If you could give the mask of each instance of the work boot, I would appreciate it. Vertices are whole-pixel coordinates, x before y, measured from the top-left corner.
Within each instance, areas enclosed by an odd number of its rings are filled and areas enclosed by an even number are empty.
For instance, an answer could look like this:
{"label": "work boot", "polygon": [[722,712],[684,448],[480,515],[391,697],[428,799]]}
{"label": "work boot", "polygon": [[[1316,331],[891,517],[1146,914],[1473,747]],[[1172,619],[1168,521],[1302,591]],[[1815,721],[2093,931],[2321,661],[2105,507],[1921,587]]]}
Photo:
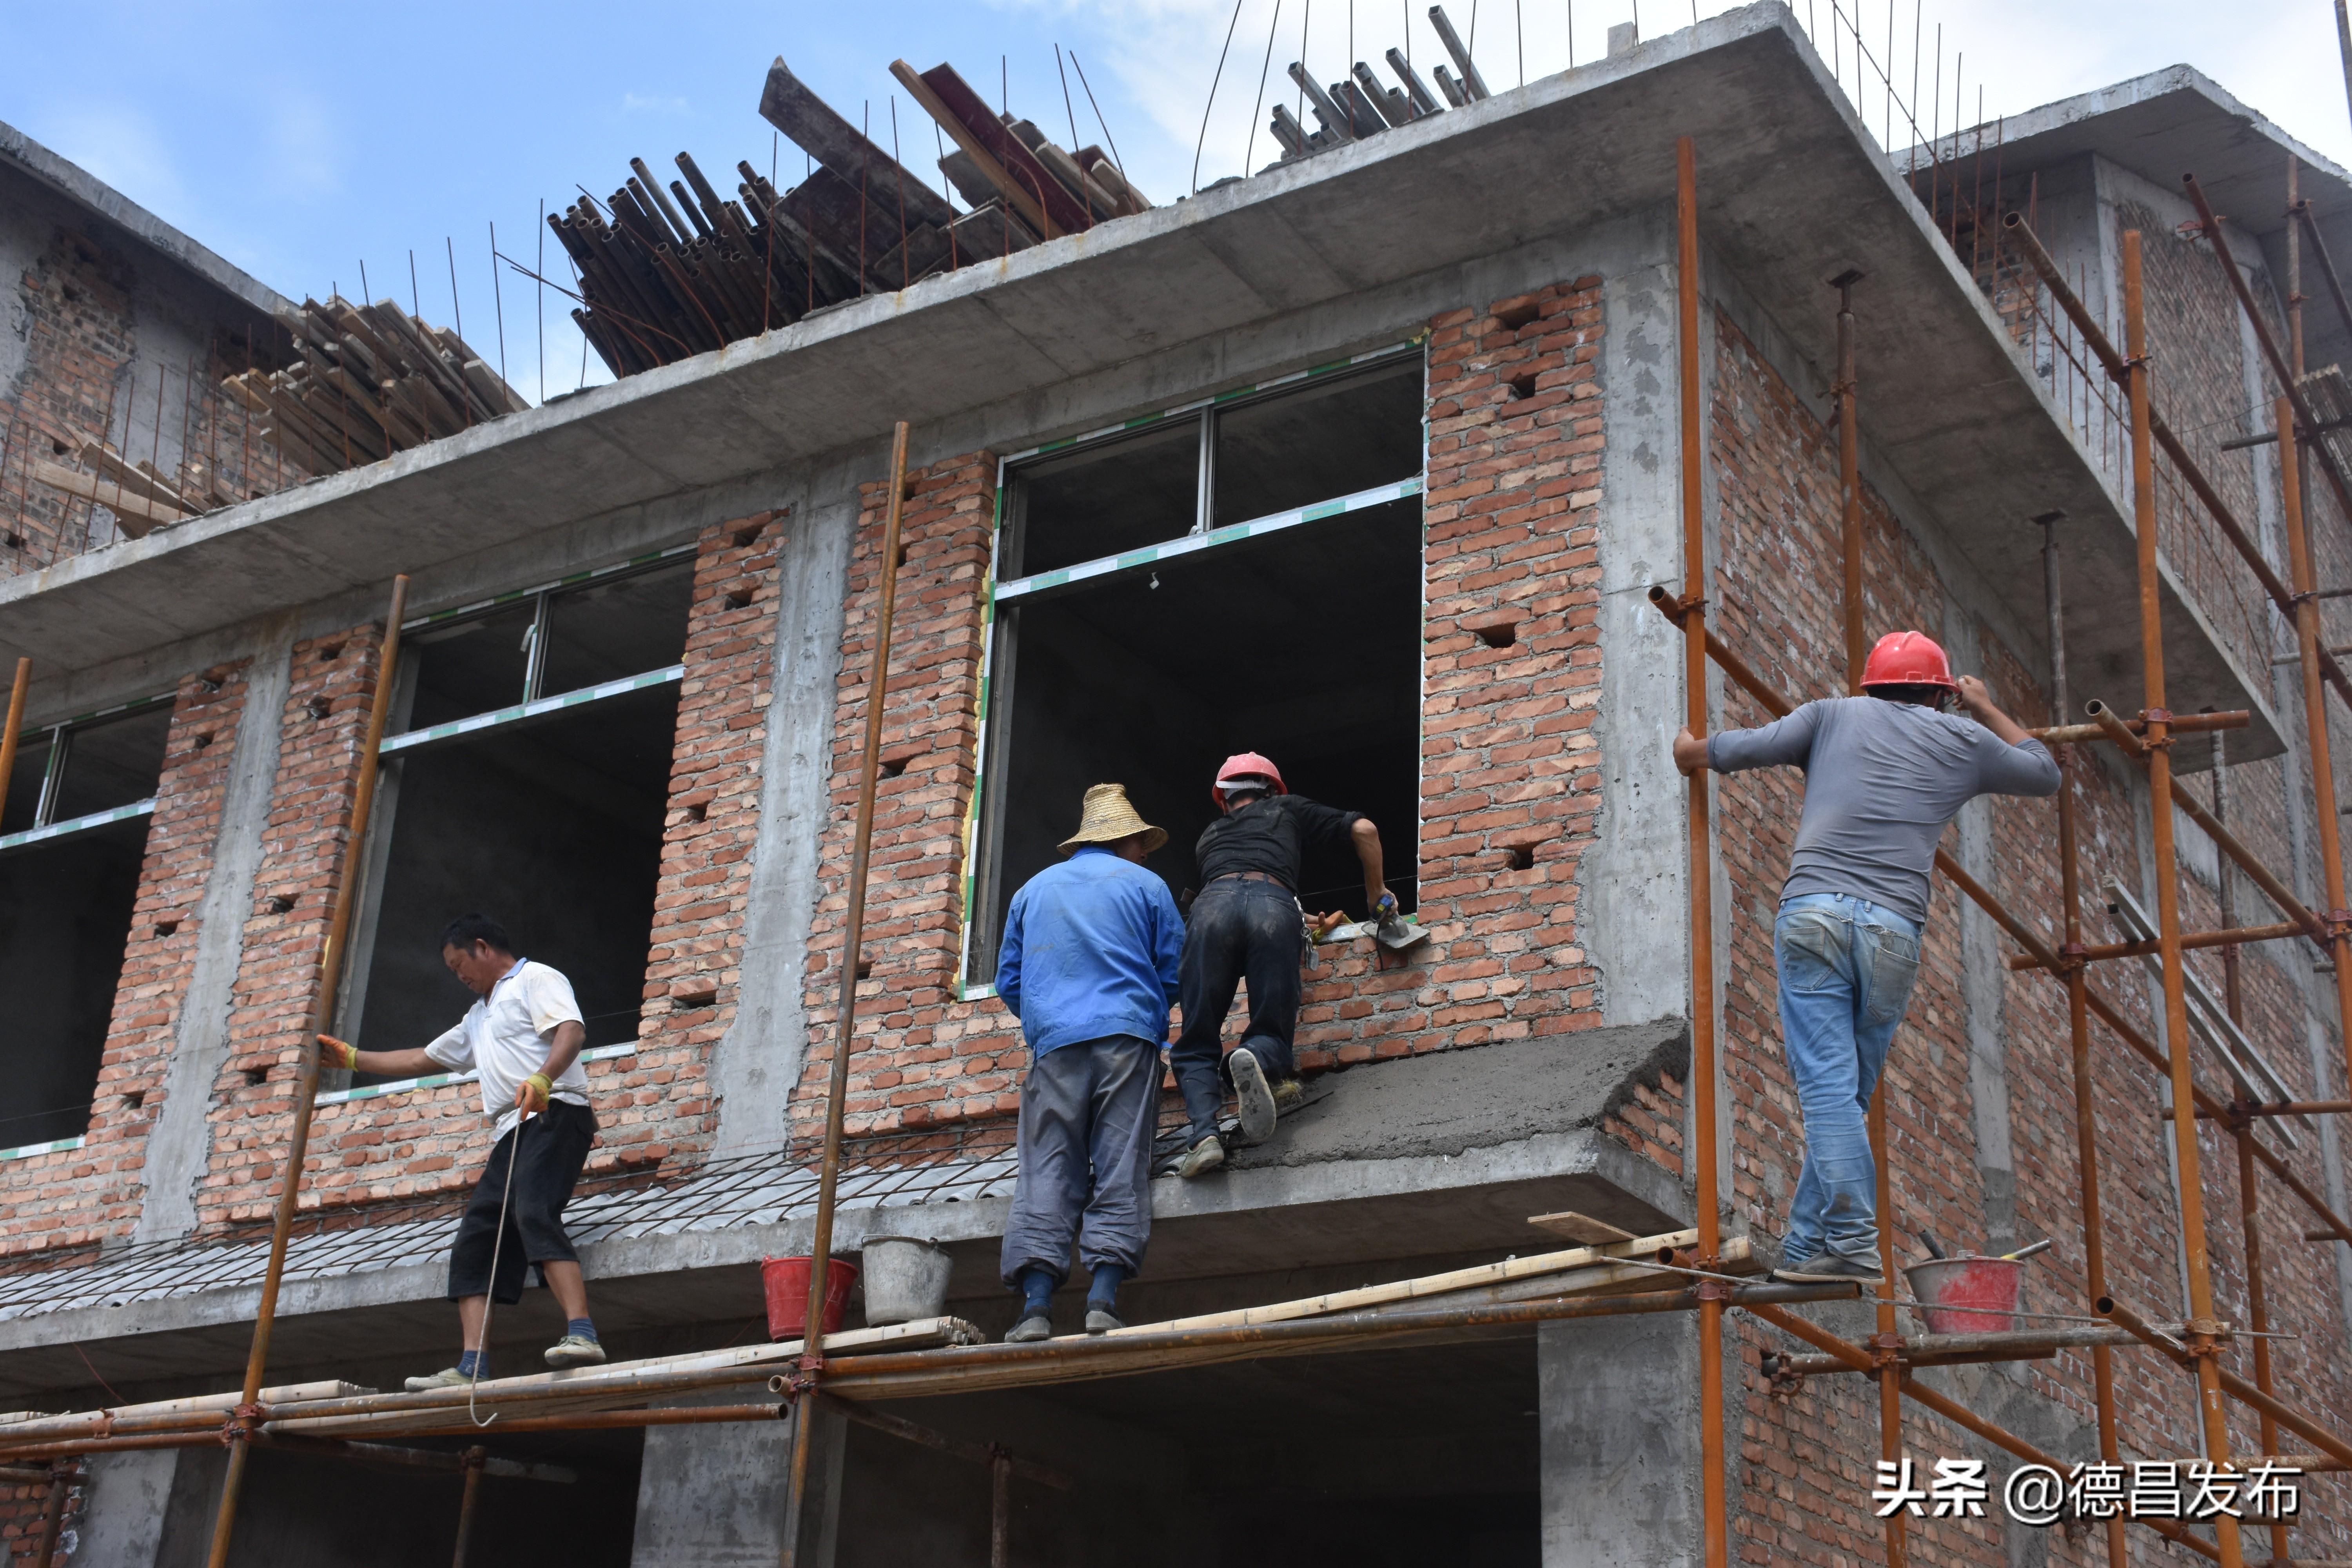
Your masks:
{"label": "work boot", "polygon": [[1224,1159],[1224,1150],[1218,1137],[1213,1133],[1205,1136],[1189,1148],[1177,1168],[1177,1174],[1187,1179],[1198,1177],[1222,1165]]}
{"label": "work boot", "polygon": [[1278,1115],[1288,1115],[1297,1110],[1303,1101],[1303,1084],[1296,1077],[1280,1080],[1272,1086],[1272,1094]]}
{"label": "work boot", "polygon": [[469,1386],[475,1381],[455,1365],[432,1374],[410,1377],[405,1380],[404,1387],[407,1392],[419,1393]]}
{"label": "work boot", "polygon": [[1875,1289],[1884,1283],[1884,1277],[1875,1265],[1823,1253],[1813,1257],[1787,1263],[1772,1271],[1771,1278],[1776,1281],[1797,1284],[1853,1283],[1869,1289]]}
{"label": "work boot", "polygon": [[1053,1337],[1052,1323],[1047,1316],[1037,1314],[1024,1317],[1004,1335],[1003,1343],[1030,1343],[1045,1341]]}
{"label": "work boot", "polygon": [[1273,1134],[1277,1116],[1277,1101],[1256,1055],[1245,1047],[1233,1051],[1228,1058],[1229,1070],[1234,1086],[1241,1127],[1241,1142],[1245,1146],[1261,1143]]}
{"label": "work boot", "polygon": [[1086,1331],[1090,1335],[1099,1335],[1126,1326],[1123,1321],[1107,1308],[1090,1305],[1085,1322]]}
{"label": "work boot", "polygon": [[605,1352],[597,1340],[581,1335],[567,1334],[544,1352],[543,1359],[549,1367],[558,1370],[603,1363],[606,1359]]}

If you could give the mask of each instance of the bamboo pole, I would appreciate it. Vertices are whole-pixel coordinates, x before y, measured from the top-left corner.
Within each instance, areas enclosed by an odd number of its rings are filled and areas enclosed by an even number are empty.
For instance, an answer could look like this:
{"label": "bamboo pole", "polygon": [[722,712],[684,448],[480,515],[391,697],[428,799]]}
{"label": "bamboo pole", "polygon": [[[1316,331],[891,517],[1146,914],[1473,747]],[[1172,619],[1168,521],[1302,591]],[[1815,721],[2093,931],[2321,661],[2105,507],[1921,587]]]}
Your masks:
{"label": "bamboo pole", "polygon": [[[891,450],[885,527],[881,542],[877,620],[866,685],[864,737],[848,884],[845,938],[841,955],[835,1052],[830,1067],[818,1202],[814,1223],[804,1333],[803,1374],[816,1377],[823,1370],[824,1314],[838,1179],[849,1062],[853,1044],[880,747],[886,712],[909,431],[907,421],[895,426]],[[805,1410],[795,1419],[789,1478],[782,1568],[794,1568],[810,1456],[812,1421]]]}
{"label": "bamboo pole", "polygon": [[230,1450],[208,1558],[209,1568],[226,1568],[248,1447],[241,1439],[254,1425],[245,1414],[256,1405],[263,1381],[316,1098],[320,1062],[318,1036],[332,1026],[333,1009],[352,912],[352,898],[372,808],[380,750],[394,680],[409,580],[404,574],[394,579],[371,708],[359,755],[352,815],[326,939],[321,950],[316,995],[300,1048],[300,1068],[294,1093],[293,1122],[238,1412],[223,1433]]}
{"label": "bamboo pole", "polygon": [[[1677,242],[1681,477],[1685,624],[1685,659],[1686,724],[1695,737],[1707,734],[1707,639],[1705,604],[1708,584],[1702,498],[1704,413],[1701,402],[1697,224],[1695,142],[1687,136],[1677,139]],[[1706,773],[1701,769],[1687,781],[1693,1040],[1692,1086],[1698,1253],[1701,1267],[1711,1267],[1720,1252],[1716,1093],[1717,1049],[1712,943],[1711,879],[1713,858]],[[1704,1550],[1707,1568],[1728,1568],[1723,1346],[1723,1304],[1718,1285],[1699,1292],[1699,1342]]]}

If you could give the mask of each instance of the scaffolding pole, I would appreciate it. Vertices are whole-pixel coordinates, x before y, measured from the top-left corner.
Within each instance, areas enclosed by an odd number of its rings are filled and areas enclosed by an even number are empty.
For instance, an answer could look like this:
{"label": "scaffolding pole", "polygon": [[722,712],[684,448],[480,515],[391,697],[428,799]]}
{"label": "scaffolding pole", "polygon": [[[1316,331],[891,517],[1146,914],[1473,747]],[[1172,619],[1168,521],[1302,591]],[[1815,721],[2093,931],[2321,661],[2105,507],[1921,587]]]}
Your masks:
{"label": "scaffolding pole", "polygon": [[[1694,737],[1707,734],[1707,639],[1705,604],[1708,582],[1703,510],[1703,414],[1700,391],[1699,273],[1695,142],[1686,135],[1677,140],[1677,247],[1682,518],[1684,527],[1685,721]],[[1712,941],[1711,879],[1713,858],[1709,818],[1709,777],[1700,769],[1687,778],[1693,1059],[1690,1081],[1694,1114],[1695,1202],[1699,1268],[1713,1268],[1720,1253],[1716,1092],[1717,1049]],[[1729,1568],[1724,1403],[1723,1320],[1725,1286],[1706,1279],[1698,1289],[1703,1527],[1706,1568]]]}
{"label": "scaffolding pole", "polygon": [[[895,615],[900,532],[904,509],[909,426],[901,420],[895,426],[891,448],[885,527],[880,549],[877,622],[866,683],[864,734],[848,883],[845,938],[841,956],[835,1043],[829,1073],[818,1200],[813,1226],[809,1288],[799,1373],[810,1388],[824,1373],[824,1316],[850,1058],[853,1047],[874,818]],[[810,1412],[803,1408],[794,1417],[781,1568],[795,1568],[812,1442]]]}
{"label": "scaffolding pole", "polygon": [[293,1096],[293,1121],[240,1401],[220,1433],[230,1452],[212,1536],[208,1568],[226,1568],[249,1447],[244,1439],[257,1426],[258,1405],[316,1100],[320,1061],[318,1037],[333,1026],[333,1013],[378,771],[378,758],[395,679],[409,578],[404,574],[394,578],[370,710],[361,749],[341,874],[334,886],[328,932],[320,952],[316,997],[299,1047],[300,1067]]}

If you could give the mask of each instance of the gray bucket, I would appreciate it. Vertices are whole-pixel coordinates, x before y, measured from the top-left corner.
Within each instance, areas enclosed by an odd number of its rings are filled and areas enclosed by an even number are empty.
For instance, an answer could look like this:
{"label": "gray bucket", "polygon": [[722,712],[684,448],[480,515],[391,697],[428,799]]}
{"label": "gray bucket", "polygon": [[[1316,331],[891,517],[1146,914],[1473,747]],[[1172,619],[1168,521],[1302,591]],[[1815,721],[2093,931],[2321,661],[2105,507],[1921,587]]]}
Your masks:
{"label": "gray bucket", "polygon": [[928,1240],[909,1237],[868,1237],[863,1244],[862,1257],[866,1321],[870,1325],[898,1324],[944,1316],[952,1258],[946,1250]]}

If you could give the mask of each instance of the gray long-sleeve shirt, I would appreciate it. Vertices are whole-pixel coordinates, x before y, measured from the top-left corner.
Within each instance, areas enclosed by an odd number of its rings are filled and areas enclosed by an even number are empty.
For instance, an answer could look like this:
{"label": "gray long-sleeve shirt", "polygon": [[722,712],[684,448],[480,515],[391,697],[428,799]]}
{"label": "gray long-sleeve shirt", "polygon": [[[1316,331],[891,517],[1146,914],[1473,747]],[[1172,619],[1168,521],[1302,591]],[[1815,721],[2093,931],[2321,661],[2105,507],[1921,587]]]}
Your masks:
{"label": "gray long-sleeve shirt", "polygon": [[1944,829],[1968,801],[1983,793],[2048,797],[2058,790],[2061,773],[2045,746],[2032,739],[2011,747],[1971,719],[1867,696],[1810,701],[1786,717],[1756,730],[1723,731],[1708,737],[1708,766],[1725,773],[1774,764],[1796,764],[1807,773],[1803,811],[1781,900],[1822,892],[1857,897],[1926,923],[1935,849]]}

